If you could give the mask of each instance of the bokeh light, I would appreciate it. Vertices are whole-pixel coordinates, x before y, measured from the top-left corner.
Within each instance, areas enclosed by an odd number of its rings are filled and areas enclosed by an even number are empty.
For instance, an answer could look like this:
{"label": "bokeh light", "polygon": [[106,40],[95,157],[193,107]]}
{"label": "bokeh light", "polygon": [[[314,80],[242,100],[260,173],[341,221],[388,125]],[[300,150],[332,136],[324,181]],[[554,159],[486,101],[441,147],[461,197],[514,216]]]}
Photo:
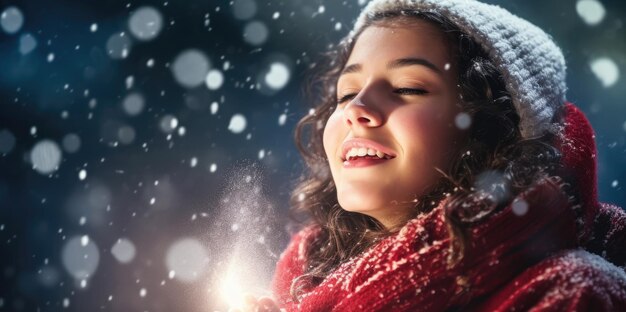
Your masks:
{"label": "bokeh light", "polygon": [[147,41],[152,40],[158,36],[163,26],[163,18],[160,12],[153,7],[147,6],[138,8],[135,12],[133,12],[129,20],[128,24],[131,34],[136,38],[143,41]]}
{"label": "bokeh light", "polygon": [[33,166],[33,169],[42,174],[49,174],[57,170],[59,166],[61,161],[62,153],[60,148],[58,144],[51,140],[46,140],[38,141],[33,148],[30,153],[30,160]]}
{"label": "bokeh light", "polygon": [[224,77],[221,71],[217,70],[210,70],[207,75],[206,78],[206,82],[205,80],[207,87],[211,90],[215,90],[219,89],[222,85],[224,81]]}
{"label": "bokeh light", "polygon": [[244,41],[254,46],[260,46],[268,40],[269,34],[269,30],[267,26],[263,22],[259,21],[252,21],[248,23],[244,28],[243,35]]}
{"label": "bokeh light", "polygon": [[455,124],[458,129],[464,130],[468,129],[471,125],[472,120],[470,115],[464,112],[461,112],[455,116]]}
{"label": "bokeh light", "polygon": [[604,57],[593,60],[590,65],[592,71],[600,81],[605,88],[608,88],[614,85],[618,81],[620,76],[619,69],[616,63],[611,58]]}
{"label": "bokeh light", "polygon": [[594,0],[578,0],[576,4],[576,10],[579,15],[585,23],[591,26],[594,26],[600,23],[604,18],[606,14],[606,10],[600,1]]}
{"label": "bokeh light", "polygon": [[0,16],[0,26],[6,33],[11,34],[17,33],[23,25],[24,21],[24,17],[20,9],[14,6],[10,6],[3,10]]}
{"label": "bokeh light", "polygon": [[228,131],[229,130],[232,132],[237,134],[242,132],[246,129],[247,123],[245,116],[241,114],[236,114],[231,117],[228,127]]}
{"label": "bokeh light", "polygon": [[80,138],[77,134],[73,133],[69,133],[63,137],[62,142],[63,149],[68,153],[73,153],[77,152],[80,148],[81,146],[81,142]]}
{"label": "bokeh light", "polygon": [[[126,113],[131,116],[135,116],[139,114],[143,111],[145,104],[145,100],[143,96],[139,93],[129,93],[124,99],[122,103],[123,108]],[[132,86],[132,81],[131,84]]]}
{"label": "bokeh light", "polygon": [[192,282],[199,278],[204,272],[209,262],[209,256],[204,246],[197,240],[193,238],[184,238],[175,242],[168,248],[166,256],[166,265],[169,272],[174,272],[174,278],[183,282]]}
{"label": "bokeh light", "polygon": [[201,51],[194,49],[190,49],[180,53],[173,62],[172,69],[175,80],[182,86],[188,88],[193,88],[201,85],[204,81],[209,70],[210,62],[206,55]]}
{"label": "bokeh light", "polygon": [[160,130],[167,134],[171,133],[177,128],[178,124],[178,119],[174,116],[169,114],[162,117],[159,123]]}
{"label": "bokeh light", "polygon": [[19,46],[19,50],[20,54],[25,55],[31,53],[37,46],[37,41],[33,35],[29,33],[27,33],[20,36]]}
{"label": "bokeh light", "polygon": [[125,264],[131,262],[135,258],[136,252],[136,248],[134,244],[129,239],[125,238],[119,238],[111,248],[111,253],[115,258],[118,261]]}
{"label": "bokeh light", "polygon": [[252,18],[256,14],[257,8],[257,3],[253,0],[234,0],[232,5],[232,9],[234,17],[240,20],[246,20]]}
{"label": "bokeh light", "polygon": [[106,43],[107,54],[113,59],[123,59],[127,58],[130,52],[132,45],[132,41],[125,32],[119,32],[121,33],[116,33],[110,36]]}
{"label": "bokeh light", "polygon": [[282,89],[289,82],[290,74],[289,68],[285,64],[278,62],[270,64],[269,71],[265,74],[264,81],[271,89],[278,90]]}
{"label": "bokeh light", "polygon": [[63,247],[62,252],[62,262],[67,272],[75,279],[81,281],[86,280],[92,277],[98,267],[100,260],[100,253],[96,244],[88,236],[84,235],[82,236],[76,236],[69,238]]}

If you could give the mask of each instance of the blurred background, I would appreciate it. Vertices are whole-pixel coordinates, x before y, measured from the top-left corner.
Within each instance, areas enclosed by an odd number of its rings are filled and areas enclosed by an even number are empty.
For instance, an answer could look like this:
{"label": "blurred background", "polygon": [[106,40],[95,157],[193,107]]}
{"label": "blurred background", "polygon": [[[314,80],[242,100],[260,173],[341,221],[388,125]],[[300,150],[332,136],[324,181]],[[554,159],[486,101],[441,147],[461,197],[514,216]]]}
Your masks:
{"label": "blurred background", "polygon": [[[321,54],[347,34],[365,0],[303,0],[73,1],[67,0],[1,1],[0,11],[0,311],[225,311],[233,294],[243,291],[266,295],[274,264],[288,240],[288,196],[303,166],[292,139],[295,122],[309,111],[310,104],[301,91],[306,78],[321,60]],[[546,30],[563,49],[568,65],[568,99],[584,110],[597,132],[600,199],[626,207],[626,78],[626,1],[571,0],[567,1],[512,0],[495,2]]]}

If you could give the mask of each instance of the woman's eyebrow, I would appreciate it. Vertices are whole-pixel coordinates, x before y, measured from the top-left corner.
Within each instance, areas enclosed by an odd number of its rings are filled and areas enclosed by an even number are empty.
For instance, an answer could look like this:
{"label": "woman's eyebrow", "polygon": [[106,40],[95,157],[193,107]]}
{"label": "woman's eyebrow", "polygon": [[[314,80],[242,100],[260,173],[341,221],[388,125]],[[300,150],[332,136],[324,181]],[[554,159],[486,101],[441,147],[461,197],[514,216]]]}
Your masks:
{"label": "woman's eyebrow", "polygon": [[[435,65],[431,62],[425,59],[421,58],[400,58],[402,59],[391,60],[387,65],[387,69],[394,69],[402,67],[419,65],[424,66],[439,74],[442,74],[442,71]],[[362,65],[358,63],[352,64],[345,67],[341,72],[340,76],[351,73],[356,73],[362,71]]]}
{"label": "woman's eyebrow", "polygon": [[342,71],[340,75],[341,76],[346,75],[344,74],[355,73],[360,72],[362,69],[362,65],[357,63],[358,64],[352,64],[345,67]]}
{"label": "woman's eyebrow", "polygon": [[426,67],[439,74],[442,74],[442,72],[436,65],[429,61],[425,59],[421,58],[402,58],[391,61],[387,64],[387,69],[394,69],[402,67],[409,66],[421,65]]}

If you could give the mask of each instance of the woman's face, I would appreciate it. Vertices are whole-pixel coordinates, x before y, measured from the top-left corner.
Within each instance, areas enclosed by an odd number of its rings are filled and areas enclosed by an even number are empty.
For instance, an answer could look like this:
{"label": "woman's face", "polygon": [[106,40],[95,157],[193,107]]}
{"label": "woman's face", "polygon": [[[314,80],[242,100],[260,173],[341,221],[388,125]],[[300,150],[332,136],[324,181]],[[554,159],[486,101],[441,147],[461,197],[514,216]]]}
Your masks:
{"label": "woman's face", "polygon": [[363,31],[357,40],[337,84],[337,98],[341,99],[326,125],[324,130],[323,143],[337,191],[339,204],[345,210],[369,215],[389,227],[405,222],[412,214],[417,199],[438,181],[441,175],[437,170],[447,171],[452,153],[460,143],[460,131],[455,127],[454,119],[460,111],[456,68],[444,36],[440,30],[427,22],[417,21],[409,26],[395,27],[370,26]]}

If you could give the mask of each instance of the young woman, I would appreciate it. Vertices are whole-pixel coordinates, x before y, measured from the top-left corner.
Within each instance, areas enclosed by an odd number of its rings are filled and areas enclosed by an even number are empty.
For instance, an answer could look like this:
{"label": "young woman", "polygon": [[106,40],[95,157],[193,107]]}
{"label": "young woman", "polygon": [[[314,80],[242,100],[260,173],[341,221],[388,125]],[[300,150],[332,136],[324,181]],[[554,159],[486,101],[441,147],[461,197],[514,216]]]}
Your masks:
{"label": "young woman", "polygon": [[563,310],[626,311],[626,215],[620,208],[598,203],[596,191],[595,152],[592,129],[583,114],[565,99],[565,65],[561,51],[542,30],[498,7],[469,0],[374,0],[362,11],[354,30],[333,55],[330,70],[322,79],[321,98],[313,114],[303,118],[296,131],[297,141],[310,170],[294,193],[293,207],[310,215],[308,226],[296,233],[278,263],[273,286],[274,300],[249,298],[247,310],[330,311],[490,311]]}

